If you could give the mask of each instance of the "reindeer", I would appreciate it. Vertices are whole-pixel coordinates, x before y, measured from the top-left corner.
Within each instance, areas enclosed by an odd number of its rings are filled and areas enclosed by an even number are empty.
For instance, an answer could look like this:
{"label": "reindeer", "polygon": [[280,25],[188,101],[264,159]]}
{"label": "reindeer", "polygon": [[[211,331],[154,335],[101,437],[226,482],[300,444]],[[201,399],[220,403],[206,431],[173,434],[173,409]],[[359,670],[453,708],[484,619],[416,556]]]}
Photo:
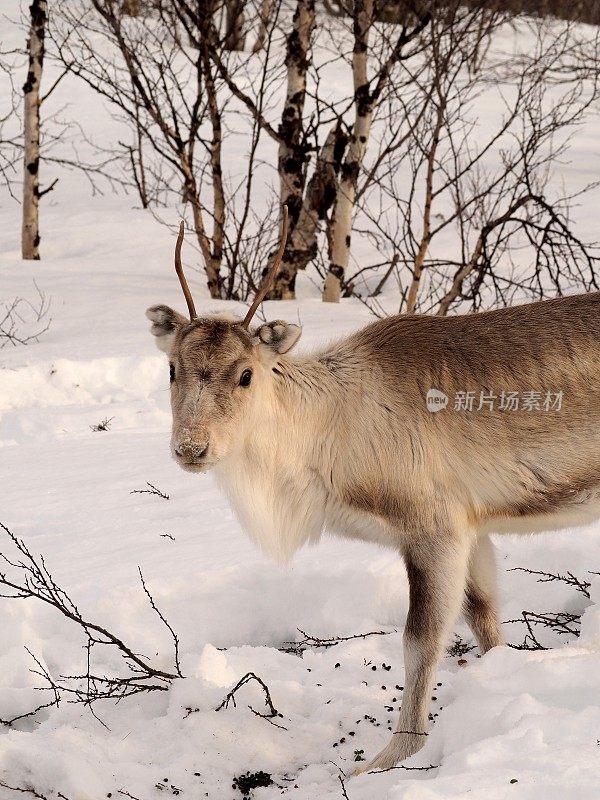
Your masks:
{"label": "reindeer", "polygon": [[[182,225],[176,248],[175,264],[189,309],[189,319],[161,304],[147,310],[157,345],[169,357],[173,422],[171,446],[174,460],[191,473],[212,470],[246,530],[259,546],[280,561],[287,561],[301,545],[318,542],[323,532],[389,546],[404,558],[409,584],[409,607],[404,634],[405,691],[397,728],[389,744],[362,770],[391,767],[420,750],[427,734],[428,704],[437,665],[456,617],[462,609],[483,654],[503,643],[497,608],[494,554],[489,534],[544,531],[581,525],[600,517],[600,291],[466,316],[394,316],[380,320],[312,354],[292,356],[302,328],[281,320],[253,326],[249,325],[279,266],[285,243],[287,218],[285,214],[281,244],[270,273],[243,321],[216,315],[197,316],[181,266]],[[491,408],[489,397],[562,393],[561,407]],[[434,396],[452,398],[464,392],[477,399],[471,411],[458,411],[450,405],[429,411],[426,400],[433,389]]]}

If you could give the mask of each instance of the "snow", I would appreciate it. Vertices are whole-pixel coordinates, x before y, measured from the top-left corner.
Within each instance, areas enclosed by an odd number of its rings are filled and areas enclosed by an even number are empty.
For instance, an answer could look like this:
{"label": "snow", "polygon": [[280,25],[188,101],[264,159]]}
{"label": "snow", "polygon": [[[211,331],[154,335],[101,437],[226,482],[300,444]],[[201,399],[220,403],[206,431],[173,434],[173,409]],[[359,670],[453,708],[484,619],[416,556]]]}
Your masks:
{"label": "snow", "polygon": [[[89,800],[130,795],[136,798],[241,798],[233,777],[261,770],[271,774],[275,784],[254,790],[256,800],[289,796],[297,800],[340,800],[340,774],[352,771],[355,750],[371,758],[386,742],[402,695],[403,673],[401,640],[408,599],[404,568],[395,555],[370,545],[329,539],[300,553],[286,569],[266,561],[245,536],[210,476],[181,472],[169,458],[168,366],[149,335],[144,309],[157,301],[184,307],[172,270],[173,238],[124,195],[91,196],[82,177],[68,172],[42,205],[42,262],[19,261],[19,208],[5,195],[0,196],[4,224],[0,230],[0,299],[35,296],[34,280],[51,302],[52,325],[36,344],[0,350],[0,520],[38,554],[86,617],[108,628],[159,668],[172,671],[172,642],[139,584],[138,565],[157,604],[180,638],[182,674],[169,690],[96,705],[94,711],[66,702],[0,730],[0,784],[32,788],[49,799]],[[595,527],[544,536],[498,539],[502,619],[517,619],[523,610],[583,613],[580,637],[538,634],[552,650],[529,652],[500,647],[479,660],[475,651],[441,661],[432,711],[437,714],[425,747],[404,765],[409,768],[345,780],[350,800],[436,800],[467,797],[595,800],[600,794],[600,578],[587,573],[600,569],[600,535]],[[12,718],[49,699],[26,646],[54,677],[85,671],[84,641],[77,626],[36,600],[0,600],[0,718]],[[352,301],[325,307],[308,277],[301,275],[297,301],[264,304],[267,317],[302,321],[304,350],[355,329],[372,319],[363,305]],[[249,671],[265,681],[279,714],[274,725],[248,708],[264,712],[264,694],[253,682],[237,694],[237,706],[215,711],[231,688]],[[298,629],[320,638],[383,631],[388,633],[305,651],[302,658],[279,650],[284,642],[303,638]],[[576,134],[574,163],[562,166],[565,182],[590,173],[597,141],[588,131]],[[518,566],[576,575],[591,582],[590,599],[561,583],[538,583],[535,576],[507,570]],[[225,304],[208,300],[200,273],[191,271],[192,290],[205,310],[222,309]],[[117,653],[95,652],[97,670],[110,675],[124,668]],[[506,639],[520,644],[526,632],[521,624],[505,624]],[[588,207],[580,212],[583,233],[592,237],[595,217]],[[88,94],[71,82],[74,109],[91,102]],[[170,497],[131,494],[150,482]],[[470,631],[459,621],[455,631],[470,643]],[[23,796],[0,787],[0,800]],[[90,430],[104,419],[111,420],[107,431]],[[0,550],[11,555],[8,539],[2,539]]]}

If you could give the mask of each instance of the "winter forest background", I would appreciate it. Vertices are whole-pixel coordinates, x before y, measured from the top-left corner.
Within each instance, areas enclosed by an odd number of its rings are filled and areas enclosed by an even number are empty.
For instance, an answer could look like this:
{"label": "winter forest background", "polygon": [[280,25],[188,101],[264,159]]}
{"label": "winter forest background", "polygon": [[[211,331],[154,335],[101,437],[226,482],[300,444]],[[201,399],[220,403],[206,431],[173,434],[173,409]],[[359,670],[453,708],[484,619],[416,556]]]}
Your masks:
{"label": "winter forest background", "polygon": [[598,797],[600,792],[600,614],[598,609],[600,541],[594,529],[498,542],[505,637],[511,645],[478,659],[468,628],[459,622],[438,678],[430,736],[424,749],[398,769],[346,781],[343,774],[384,745],[402,695],[401,637],[408,600],[404,568],[394,555],[364,544],[326,540],[284,568],[269,563],[246,539],[210,477],[185,475],[169,459],[168,363],[154,348],[143,311],[157,301],[184,309],[172,264],[175,233],[185,219],[184,265],[199,309],[244,312],[276,251],[282,204],[289,206],[290,231],[283,261],[264,314],[302,323],[306,350],[390,313],[454,314],[598,287],[600,13],[596,3],[541,0],[375,2],[371,0],[139,0],[3,0],[0,17],[0,554],[0,799],[203,798],[377,799]]}

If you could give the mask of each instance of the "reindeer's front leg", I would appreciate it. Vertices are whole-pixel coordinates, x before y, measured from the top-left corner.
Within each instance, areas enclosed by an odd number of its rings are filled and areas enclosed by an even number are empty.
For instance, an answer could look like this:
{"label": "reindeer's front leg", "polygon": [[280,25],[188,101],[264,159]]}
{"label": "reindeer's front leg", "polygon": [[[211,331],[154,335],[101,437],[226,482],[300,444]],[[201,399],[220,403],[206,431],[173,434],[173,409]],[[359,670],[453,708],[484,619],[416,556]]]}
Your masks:
{"label": "reindeer's front leg", "polygon": [[389,744],[370,762],[356,772],[390,768],[415,753],[424,745],[427,732],[429,702],[437,665],[445,646],[451,627],[460,611],[464,596],[470,541],[462,530],[460,534],[446,529],[430,535],[416,537],[407,544],[404,554],[409,583],[410,601],[404,636],[405,685],[398,725]]}

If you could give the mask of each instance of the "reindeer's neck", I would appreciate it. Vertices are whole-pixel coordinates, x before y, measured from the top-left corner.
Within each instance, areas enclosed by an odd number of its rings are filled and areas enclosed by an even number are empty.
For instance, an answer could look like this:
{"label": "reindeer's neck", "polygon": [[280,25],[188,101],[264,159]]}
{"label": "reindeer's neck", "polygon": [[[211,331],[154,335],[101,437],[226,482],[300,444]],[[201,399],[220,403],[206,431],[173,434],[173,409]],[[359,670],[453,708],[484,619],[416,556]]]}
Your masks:
{"label": "reindeer's neck", "polygon": [[[311,430],[324,436],[333,422],[341,393],[340,384],[328,360],[328,356],[326,354],[300,360],[281,360],[273,366],[273,395],[279,423],[285,426],[289,421],[293,421],[300,428],[307,423],[311,426]],[[306,443],[306,435],[301,439]]]}
{"label": "reindeer's neck", "polygon": [[280,561],[286,561],[305,543],[318,541],[323,528],[327,491],[322,474],[334,443],[331,433],[335,416],[339,411],[339,396],[336,392],[337,382],[324,356],[298,360],[282,359],[273,365],[272,379],[269,383],[268,396],[258,399],[257,417],[259,421],[248,434],[243,450],[218,469],[217,473],[244,528],[265,551]]}

